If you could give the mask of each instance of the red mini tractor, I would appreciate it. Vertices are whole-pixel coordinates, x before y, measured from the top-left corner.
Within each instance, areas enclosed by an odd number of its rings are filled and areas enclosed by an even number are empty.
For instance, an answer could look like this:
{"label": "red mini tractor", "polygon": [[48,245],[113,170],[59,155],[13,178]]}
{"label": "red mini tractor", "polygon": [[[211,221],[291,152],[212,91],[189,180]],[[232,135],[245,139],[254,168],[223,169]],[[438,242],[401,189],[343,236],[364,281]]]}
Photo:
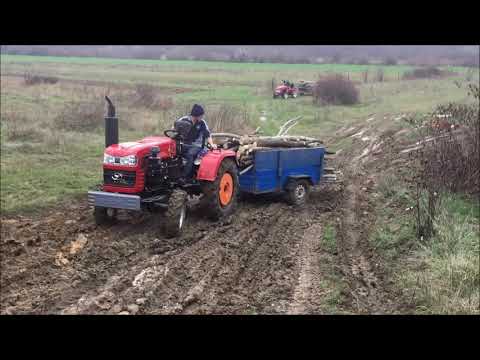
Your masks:
{"label": "red mini tractor", "polygon": [[103,183],[101,191],[88,191],[89,203],[94,206],[94,215],[97,225],[116,221],[118,209],[138,211],[160,212],[164,214],[164,230],[167,236],[176,236],[181,232],[186,215],[187,196],[202,194],[206,209],[210,218],[217,219],[233,212],[236,205],[239,186],[238,171],[234,151],[221,149],[217,150],[210,149],[202,154],[201,158],[196,159],[194,165],[195,178],[187,184],[179,182],[185,161],[181,155],[185,129],[175,126],[175,130],[166,130],[163,136],[151,136],[135,142],[118,143],[118,120],[115,116],[115,109],[110,100],[106,97],[108,104],[108,114],[105,120],[105,128],[106,148],[104,152],[103,171]]}
{"label": "red mini tractor", "polygon": [[290,98],[288,97],[296,98],[298,94],[298,89],[292,84],[286,81],[283,81],[283,83],[275,88],[273,95],[273,99],[280,97],[286,99]]}

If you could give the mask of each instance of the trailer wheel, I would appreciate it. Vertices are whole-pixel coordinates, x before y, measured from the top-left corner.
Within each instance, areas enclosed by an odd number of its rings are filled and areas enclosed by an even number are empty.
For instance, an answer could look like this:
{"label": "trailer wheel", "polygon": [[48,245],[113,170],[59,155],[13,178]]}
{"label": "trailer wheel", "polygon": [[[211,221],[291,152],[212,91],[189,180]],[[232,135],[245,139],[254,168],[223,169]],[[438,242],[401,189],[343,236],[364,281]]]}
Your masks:
{"label": "trailer wheel", "polygon": [[237,166],[233,160],[228,158],[223,160],[219,168],[215,181],[211,182],[206,181],[202,182],[202,190],[204,194],[206,209],[208,217],[213,220],[217,220],[222,217],[232,214],[237,204],[239,188],[238,171]]}
{"label": "trailer wheel", "polygon": [[117,210],[112,208],[108,208],[95,206],[94,211],[94,217],[96,225],[101,225],[112,224],[116,222],[117,220]]}
{"label": "trailer wheel", "polygon": [[287,200],[289,204],[296,206],[300,206],[304,205],[307,201],[309,196],[310,188],[310,183],[306,180],[292,180],[287,186]]}
{"label": "trailer wheel", "polygon": [[186,207],[187,199],[187,193],[184,191],[179,189],[175,189],[170,196],[168,203],[168,207],[165,214],[164,231],[167,237],[173,237],[178,236],[181,232],[185,223],[187,206]]}

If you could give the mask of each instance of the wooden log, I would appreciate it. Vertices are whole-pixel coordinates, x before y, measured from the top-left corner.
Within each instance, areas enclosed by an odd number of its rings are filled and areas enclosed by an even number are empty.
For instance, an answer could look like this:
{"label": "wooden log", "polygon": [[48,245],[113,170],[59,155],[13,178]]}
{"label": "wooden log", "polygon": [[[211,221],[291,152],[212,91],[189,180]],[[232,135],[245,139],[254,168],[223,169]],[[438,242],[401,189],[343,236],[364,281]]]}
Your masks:
{"label": "wooden log", "polygon": [[286,135],[287,132],[292,128],[298,124],[298,122],[295,122],[292,124],[283,131],[282,136],[285,135]]}
{"label": "wooden log", "polygon": [[224,137],[237,138],[239,139],[243,136],[231,133],[212,133],[211,136],[212,138],[219,137]]}
{"label": "wooden log", "polygon": [[322,140],[309,137],[301,136],[295,136],[291,135],[293,136],[242,136],[239,141],[242,144],[248,144],[253,143],[258,140],[274,140],[291,141],[295,141],[316,142],[323,143],[323,141]]}
{"label": "wooden log", "polygon": [[294,141],[285,139],[258,139],[256,143],[257,143],[258,146],[265,147],[307,147],[307,142],[298,141]]}
{"label": "wooden log", "polygon": [[302,118],[302,116],[298,116],[285,122],[280,128],[278,134],[277,132],[277,136],[280,136],[284,132],[286,127],[288,127],[291,123],[296,121]]}
{"label": "wooden log", "polygon": [[260,125],[259,127],[257,127],[255,131],[254,130],[253,135],[255,135],[259,134],[259,133],[261,129]]}

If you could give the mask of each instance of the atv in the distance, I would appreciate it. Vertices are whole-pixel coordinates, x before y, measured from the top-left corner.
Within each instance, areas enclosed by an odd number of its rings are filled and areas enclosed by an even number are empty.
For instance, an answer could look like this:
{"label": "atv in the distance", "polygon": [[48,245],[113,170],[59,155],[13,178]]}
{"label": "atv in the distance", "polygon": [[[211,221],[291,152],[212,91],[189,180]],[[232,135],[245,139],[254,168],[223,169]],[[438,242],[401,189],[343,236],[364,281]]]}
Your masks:
{"label": "atv in the distance", "polygon": [[298,96],[298,89],[293,85],[295,84],[291,83],[284,81],[282,85],[277,86],[274,91],[273,96],[274,99],[280,97],[286,99],[290,97],[295,98]]}

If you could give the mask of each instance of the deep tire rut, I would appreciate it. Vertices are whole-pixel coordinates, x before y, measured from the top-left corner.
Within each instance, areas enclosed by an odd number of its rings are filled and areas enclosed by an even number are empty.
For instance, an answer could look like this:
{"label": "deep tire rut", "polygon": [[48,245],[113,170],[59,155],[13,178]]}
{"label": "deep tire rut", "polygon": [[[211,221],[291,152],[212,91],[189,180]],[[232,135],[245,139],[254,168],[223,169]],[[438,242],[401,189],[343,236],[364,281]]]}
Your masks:
{"label": "deep tire rut", "polygon": [[384,272],[382,261],[371,248],[368,240],[370,229],[374,219],[368,199],[368,195],[365,191],[363,176],[357,176],[351,179],[351,183],[345,189],[343,204],[340,213],[340,221],[338,225],[338,247],[340,255],[340,265],[342,272],[349,287],[346,298],[347,306],[352,313],[379,314],[397,313],[397,307],[391,291],[384,280]]}
{"label": "deep tire rut", "polygon": [[[44,217],[35,219],[19,217],[2,220],[2,238],[1,313],[52,313],[69,314],[118,313],[123,311],[142,314],[228,314],[287,313],[299,299],[298,290],[305,292],[309,270],[303,262],[306,255],[305,238],[312,244],[320,240],[320,234],[313,230],[326,210],[321,198],[300,209],[289,206],[279,197],[260,198],[243,202],[235,214],[216,223],[203,218],[201,211],[191,210],[184,235],[173,239],[164,238],[159,231],[162,222],[153,216],[140,219],[121,220],[117,225],[106,227],[94,226],[89,207],[84,203],[48,213]],[[83,238],[83,247],[74,254],[70,253],[72,246]],[[37,235],[41,238],[37,244],[34,240]]]}

